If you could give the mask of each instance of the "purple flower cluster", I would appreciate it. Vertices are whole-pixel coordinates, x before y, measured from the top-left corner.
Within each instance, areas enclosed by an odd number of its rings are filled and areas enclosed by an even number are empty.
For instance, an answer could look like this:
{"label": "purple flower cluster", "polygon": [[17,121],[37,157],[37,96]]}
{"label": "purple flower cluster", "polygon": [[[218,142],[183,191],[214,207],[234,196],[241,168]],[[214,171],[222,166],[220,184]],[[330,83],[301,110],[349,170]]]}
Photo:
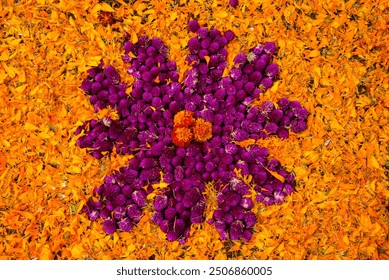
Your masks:
{"label": "purple flower cluster", "polygon": [[161,230],[167,234],[167,239],[170,241],[179,240],[182,244],[189,236],[191,224],[198,224],[204,221],[203,213],[205,209],[205,199],[202,193],[204,190],[204,184],[199,181],[196,181],[188,179],[184,179],[181,181],[177,181],[171,184],[169,188],[164,189],[162,195],[157,196],[154,202],[154,207],[156,211],[151,218],[153,222],[160,226]]}
{"label": "purple flower cluster", "polygon": [[[96,111],[109,106],[118,112],[119,120],[106,119],[89,121],[77,129],[76,134],[84,132],[77,142],[80,147],[85,148],[96,158],[100,158],[116,149],[119,154],[135,154],[128,166],[122,168],[105,178],[104,184],[94,190],[94,194],[99,197],[97,201],[91,198],[83,208],[91,220],[103,218],[106,234],[112,234],[117,228],[128,232],[141,218],[147,195],[153,191],[152,185],[162,180],[169,185],[155,197],[152,221],[158,225],[170,241],[178,240],[183,244],[189,236],[191,224],[203,223],[206,201],[204,196],[205,184],[211,181],[218,192],[218,207],[209,223],[214,225],[222,239],[250,240],[256,219],[252,209],[255,203],[250,199],[251,190],[257,191],[257,200],[267,205],[282,202],[293,190],[293,175],[285,171],[277,160],[269,158],[269,151],[254,144],[243,149],[238,142],[249,139],[267,138],[272,135],[287,139],[290,130],[296,133],[305,130],[308,111],[297,102],[282,98],[277,105],[267,101],[259,107],[252,106],[252,101],[272,85],[278,74],[278,66],[270,61],[276,50],[275,44],[271,42],[254,47],[247,54],[239,53],[234,58],[235,66],[227,77],[222,77],[227,64],[227,44],[236,37],[232,31],[227,31],[223,34],[217,29],[206,30],[193,20],[189,22],[189,30],[197,34],[188,41],[189,54],[185,59],[192,67],[187,73],[182,84],[178,82],[179,78],[175,62],[168,60],[168,49],[159,38],[140,37],[137,43],[125,42],[123,60],[130,65],[126,71],[136,78],[130,96],[125,93],[127,86],[121,83],[119,75],[112,66],[99,65],[88,71],[88,76],[80,86],[89,96]],[[194,117],[212,123],[212,138],[203,143],[191,142],[186,148],[175,146],[172,141],[174,116],[183,109],[192,112]],[[252,186],[247,185],[237,173],[237,169],[244,176],[252,175]],[[282,177],[282,181],[274,177],[275,173]]]}

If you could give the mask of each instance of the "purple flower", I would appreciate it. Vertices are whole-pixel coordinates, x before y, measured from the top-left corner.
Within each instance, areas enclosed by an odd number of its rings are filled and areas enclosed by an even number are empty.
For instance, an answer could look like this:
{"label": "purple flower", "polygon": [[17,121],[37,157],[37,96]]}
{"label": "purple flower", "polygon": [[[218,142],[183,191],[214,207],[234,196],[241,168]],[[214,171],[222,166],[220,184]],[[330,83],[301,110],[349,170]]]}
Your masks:
{"label": "purple flower", "polygon": [[229,3],[232,7],[237,7],[239,3],[238,0],[230,0]]}
{"label": "purple flower", "polygon": [[200,26],[196,20],[191,20],[190,22],[189,20],[188,27],[191,32],[196,32],[200,27]]}
{"label": "purple flower", "polygon": [[100,215],[98,211],[94,210],[93,210],[89,212],[88,215],[90,220],[93,221],[98,219]]}
{"label": "purple flower", "polygon": [[265,44],[263,48],[264,52],[265,52],[270,55],[274,54],[276,50],[276,46],[274,42],[269,42]]}
{"label": "purple flower", "polygon": [[238,68],[233,68],[230,72],[230,77],[234,80],[238,80],[240,79],[242,75],[242,71]]}
{"label": "purple flower", "polygon": [[184,232],[186,226],[186,222],[184,220],[180,219],[176,219],[173,224],[173,230],[178,233],[181,234]]}
{"label": "purple flower", "polygon": [[111,220],[112,219],[108,219],[103,222],[103,228],[106,233],[110,235],[114,233],[116,229],[117,226],[115,221]]}
{"label": "purple flower", "polygon": [[208,36],[208,32],[207,28],[201,27],[199,28],[198,28],[196,32],[199,37],[199,38],[203,39],[207,37]]}
{"label": "purple flower", "polygon": [[139,207],[143,207],[146,206],[146,195],[143,189],[139,190],[135,190],[132,194],[131,196],[133,200]]}
{"label": "purple flower", "polygon": [[263,103],[260,108],[262,114],[267,117],[274,109],[274,105],[271,101],[267,101]]}
{"label": "purple flower", "polygon": [[215,222],[214,223],[215,228],[220,234],[220,232],[224,232],[226,228],[226,226],[227,226],[225,222],[221,221],[217,221]]}
{"label": "purple flower", "polygon": [[117,223],[119,227],[122,231],[127,232],[131,231],[133,226],[132,225],[132,221],[127,217],[121,220]]}
{"label": "purple flower", "polygon": [[256,217],[254,213],[252,212],[246,212],[243,218],[244,222],[247,227],[252,227],[254,226],[256,221]]}
{"label": "purple flower", "polygon": [[167,234],[167,239],[170,241],[174,241],[178,239],[179,235],[180,234],[174,231],[169,231]]}
{"label": "purple flower", "polygon": [[229,30],[227,30],[224,34],[224,35],[228,42],[232,41],[235,37],[235,35],[233,31]]}
{"label": "purple flower", "polygon": [[276,109],[271,112],[270,111],[269,118],[272,122],[277,123],[282,119],[283,115],[283,111],[280,109]]}
{"label": "purple flower", "polygon": [[116,206],[124,206],[126,202],[127,199],[126,198],[123,194],[118,194],[115,198],[114,196],[113,203]]}
{"label": "purple flower", "polygon": [[266,68],[265,72],[268,77],[273,79],[278,75],[279,69],[277,64],[272,63],[270,64],[266,67]]}
{"label": "purple flower", "polygon": [[299,108],[296,108],[294,111],[295,115],[297,118],[297,119],[301,121],[306,119],[308,117],[309,113],[307,109],[303,107]]}
{"label": "purple flower", "polygon": [[244,64],[247,60],[247,58],[245,54],[243,53],[239,53],[239,55],[238,53],[234,59],[234,63],[238,65],[240,65]]}
{"label": "purple flower", "polygon": [[123,219],[126,215],[126,209],[124,207],[120,206],[121,207],[116,207],[114,210],[113,214],[115,219],[119,220]]}
{"label": "purple flower", "polygon": [[249,198],[242,198],[240,201],[239,205],[244,209],[246,210],[250,210],[254,205],[252,200]]}
{"label": "purple flower", "polygon": [[270,122],[265,125],[265,129],[268,133],[273,134],[271,133],[276,133],[278,129],[278,127],[275,123],[271,122]]}
{"label": "purple flower", "polygon": [[165,208],[164,215],[167,220],[172,220],[174,219],[176,215],[176,211],[175,208],[171,207],[170,207],[166,209]]}
{"label": "purple flower", "polygon": [[242,235],[244,227],[243,223],[240,221],[236,220],[231,224],[229,232],[230,238],[233,240],[239,240]]}
{"label": "purple flower", "polygon": [[142,212],[137,205],[133,204],[131,204],[127,206],[127,215],[135,222],[139,222],[141,218],[142,214]]}
{"label": "purple flower", "polygon": [[285,195],[283,192],[279,191],[275,191],[274,194],[274,202],[276,203],[280,203],[284,201]]}
{"label": "purple flower", "polygon": [[272,87],[273,83],[272,79],[268,78],[264,78],[264,80],[263,78],[260,84],[260,88],[261,87],[266,90]]}
{"label": "purple flower", "polygon": [[157,196],[154,202],[154,206],[155,210],[160,211],[161,211],[167,207],[168,205],[168,200],[167,196],[163,195],[158,195],[160,196]]}
{"label": "purple flower", "polygon": [[296,120],[294,121],[292,121],[290,126],[292,131],[292,132],[296,133],[300,133],[307,129],[307,125],[306,122],[302,121]]}

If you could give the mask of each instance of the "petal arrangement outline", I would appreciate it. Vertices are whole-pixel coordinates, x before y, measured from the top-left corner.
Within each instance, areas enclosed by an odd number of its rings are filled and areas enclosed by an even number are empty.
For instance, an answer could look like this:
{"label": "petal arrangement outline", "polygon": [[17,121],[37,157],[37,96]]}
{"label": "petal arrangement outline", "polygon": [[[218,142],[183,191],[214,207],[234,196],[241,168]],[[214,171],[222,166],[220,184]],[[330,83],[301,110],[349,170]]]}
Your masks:
{"label": "petal arrangement outline", "polygon": [[[254,144],[243,147],[240,142],[250,139],[256,140],[270,137],[289,138],[289,132],[300,133],[306,129],[309,112],[296,101],[283,98],[275,104],[267,100],[258,107],[252,102],[271,86],[278,75],[278,65],[272,62],[272,57],[276,52],[276,45],[272,42],[256,46],[247,53],[235,54],[234,65],[227,76],[227,44],[235,38],[234,33],[229,30],[222,34],[219,30],[200,27],[196,20],[191,20],[188,25],[190,31],[197,34],[188,40],[189,55],[185,58],[191,67],[181,84],[175,61],[169,61],[167,46],[157,37],[140,36],[136,43],[125,40],[123,61],[128,63],[127,73],[135,78],[130,95],[126,93],[128,86],[121,82],[121,77],[113,66],[100,64],[88,70],[88,77],[81,83],[81,88],[90,98],[96,112],[104,108],[111,107],[117,111],[119,119],[88,120],[76,130],[76,134],[84,133],[77,141],[78,146],[87,150],[96,160],[108,155],[115,149],[120,155],[130,154],[134,156],[129,163],[105,178],[103,184],[94,190],[94,196],[88,200],[83,209],[92,221],[102,218],[104,231],[111,235],[117,230],[130,231],[141,218],[147,195],[154,191],[152,184],[163,181],[168,184],[155,198],[152,220],[165,232],[168,240],[183,243],[189,238],[191,225],[204,222],[204,212],[206,204],[204,193],[206,184],[211,183],[218,193],[217,198],[218,205],[208,223],[213,224],[222,239],[250,241],[257,218],[251,210],[255,205],[251,198],[252,191],[256,193],[256,200],[266,205],[283,202],[285,198],[293,192],[294,177],[281,166],[279,161],[270,157],[267,149]],[[251,183],[243,179],[252,176]]]}

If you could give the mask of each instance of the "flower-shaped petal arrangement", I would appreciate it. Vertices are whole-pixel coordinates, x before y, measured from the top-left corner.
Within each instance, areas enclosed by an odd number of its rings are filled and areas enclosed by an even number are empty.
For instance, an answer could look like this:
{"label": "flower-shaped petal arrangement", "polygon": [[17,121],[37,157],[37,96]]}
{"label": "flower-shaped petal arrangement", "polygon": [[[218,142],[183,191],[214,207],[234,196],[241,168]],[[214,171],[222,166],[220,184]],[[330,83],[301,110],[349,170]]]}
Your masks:
{"label": "flower-shaped petal arrangement", "polygon": [[[91,220],[103,219],[105,232],[110,235],[116,230],[129,231],[141,218],[147,195],[154,191],[152,185],[162,180],[169,185],[155,197],[152,221],[158,225],[170,241],[178,240],[183,244],[189,236],[191,224],[201,223],[205,220],[204,213],[206,204],[205,185],[210,182],[219,193],[217,197],[217,206],[209,223],[214,225],[221,239],[250,241],[256,217],[251,210],[254,205],[250,194],[256,191],[256,200],[266,205],[281,203],[293,190],[294,176],[283,169],[277,160],[269,158],[269,151],[254,144],[243,147],[240,142],[249,139],[257,140],[275,136],[286,139],[290,130],[296,134],[305,130],[308,111],[297,102],[283,98],[276,104],[268,101],[257,107],[251,104],[262,92],[271,87],[278,74],[278,66],[270,61],[277,49],[273,41],[253,48],[247,54],[239,53],[234,58],[235,65],[228,76],[223,76],[227,63],[227,44],[235,37],[232,31],[221,32],[215,29],[208,30],[193,20],[189,22],[189,30],[197,34],[188,41],[189,54],[186,59],[191,67],[181,85],[175,62],[168,60],[168,49],[159,38],[139,37],[137,43],[125,42],[123,60],[129,64],[127,72],[135,78],[131,94],[126,94],[127,85],[123,84],[115,68],[101,64],[89,70],[88,76],[80,86],[89,96],[96,111],[109,106],[117,111],[119,118],[115,120],[108,118],[87,121],[75,133],[85,132],[76,142],[80,147],[88,149],[92,156],[99,159],[115,150],[120,154],[134,154],[128,166],[122,168],[105,178],[104,184],[94,190],[97,202],[91,199],[86,203],[84,210]],[[250,183],[243,178],[249,175],[253,178]]]}

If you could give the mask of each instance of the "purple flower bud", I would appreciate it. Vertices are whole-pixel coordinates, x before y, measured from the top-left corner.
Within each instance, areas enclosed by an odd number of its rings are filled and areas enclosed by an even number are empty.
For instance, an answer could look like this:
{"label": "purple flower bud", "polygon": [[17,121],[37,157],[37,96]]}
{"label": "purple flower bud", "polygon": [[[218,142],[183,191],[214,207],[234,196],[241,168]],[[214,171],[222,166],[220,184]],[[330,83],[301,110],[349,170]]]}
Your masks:
{"label": "purple flower bud", "polygon": [[139,207],[143,207],[146,206],[146,195],[144,191],[145,190],[135,190],[132,194],[131,196],[133,200]]}
{"label": "purple flower bud", "polygon": [[260,88],[261,87],[265,90],[266,90],[272,87],[273,83],[272,79],[268,78],[264,78],[264,80],[263,78],[260,84]]}
{"label": "purple flower bud", "polygon": [[168,200],[167,196],[163,195],[158,195],[160,196],[157,196],[154,202],[154,207],[156,211],[161,211],[167,207],[168,205]]}
{"label": "purple flower bud", "polygon": [[143,158],[140,163],[140,167],[141,167],[145,169],[151,168],[156,166],[157,164],[156,160],[155,160],[152,158]]}
{"label": "purple flower bud", "polygon": [[267,64],[267,63],[264,59],[260,59],[256,61],[254,65],[254,69],[257,71],[261,72],[266,68]]}
{"label": "purple flower bud", "polygon": [[231,210],[231,214],[233,215],[234,219],[239,220],[243,220],[245,211],[244,210],[241,206],[237,205],[239,206],[232,207]]}
{"label": "purple flower bud", "polygon": [[272,122],[277,123],[283,118],[283,111],[280,109],[276,109],[271,112],[270,111],[269,118]]}
{"label": "purple flower bud", "polygon": [[133,204],[127,206],[127,215],[135,222],[139,222],[141,218],[142,214],[142,212],[137,205]]}
{"label": "purple flower bud", "polygon": [[201,194],[198,188],[190,188],[185,194],[184,196],[183,203],[185,207],[189,208],[193,206],[200,200],[201,196]]}
{"label": "purple flower bud", "polygon": [[225,203],[226,203],[231,206],[235,206],[238,205],[241,199],[241,196],[237,193],[234,191],[230,191],[226,193],[225,199]]}
{"label": "purple flower bud", "polygon": [[108,219],[103,222],[103,228],[106,233],[110,235],[114,233],[116,229],[116,222],[110,219]]}
{"label": "purple flower bud", "polygon": [[231,30],[227,30],[224,34],[224,36],[227,40],[228,42],[232,41],[235,37],[235,35],[233,31]]}
{"label": "purple flower bud", "polygon": [[226,229],[226,223],[222,221],[217,221],[215,222],[214,223],[215,228],[220,234],[220,232],[224,232]]}
{"label": "purple flower bud", "polygon": [[255,86],[258,86],[260,83],[262,79],[262,75],[260,71],[256,71],[252,73],[251,73],[249,77],[249,81],[253,82]]}
{"label": "purple flower bud", "polygon": [[167,220],[174,220],[174,219],[176,216],[176,212],[175,208],[171,207],[170,207],[166,209],[165,208],[164,215]]}
{"label": "purple flower bud", "polygon": [[200,27],[199,23],[195,20],[191,20],[190,22],[189,20],[188,27],[191,32],[195,32],[198,31],[198,30]]}
{"label": "purple flower bud", "polygon": [[240,79],[242,75],[242,71],[238,68],[235,68],[231,69],[230,73],[230,77],[234,80],[238,80]]}
{"label": "purple flower bud", "polygon": [[265,72],[267,76],[273,79],[278,75],[279,69],[277,64],[272,63],[270,64],[269,64],[266,68]]}
{"label": "purple flower bud", "polygon": [[270,122],[265,125],[265,129],[269,134],[276,133],[278,129],[278,127],[275,123],[271,122]]}
{"label": "purple flower bud", "polygon": [[253,201],[249,198],[242,198],[240,201],[239,205],[244,209],[247,210],[253,209],[251,208],[255,205],[253,205]]}
{"label": "purple flower bud", "polygon": [[244,227],[243,223],[240,221],[237,220],[233,222],[232,223],[229,230],[229,234],[231,239],[234,240],[239,240],[242,235]]}
{"label": "purple flower bud", "polygon": [[127,54],[131,52],[134,53],[136,52],[136,46],[132,43],[128,41],[126,42],[125,42],[123,46],[125,51],[125,54]]}
{"label": "purple flower bud", "polygon": [[254,54],[256,54],[258,56],[262,54],[263,50],[263,46],[259,45],[257,45],[253,50]]}
{"label": "purple flower bud", "polygon": [[220,209],[218,209],[214,211],[213,215],[213,219],[218,220],[224,219],[222,218],[225,216],[225,212]]}
{"label": "purple flower bud", "polygon": [[241,237],[244,242],[249,242],[252,237],[253,234],[252,233],[249,229],[245,229],[243,232]]}
{"label": "purple flower bud", "polygon": [[262,202],[264,203],[264,205],[268,206],[273,204],[275,203],[275,199],[273,197],[265,196]]}
{"label": "purple flower bud", "polygon": [[195,212],[195,211],[190,214],[190,219],[191,223],[195,224],[199,224],[199,223],[203,222],[204,219],[202,215],[204,213]]}
{"label": "purple flower bud", "polygon": [[122,220],[118,222],[118,225],[121,230],[125,232],[127,232],[131,231],[132,227],[132,221],[127,217]]}
{"label": "purple flower bud", "polygon": [[163,221],[163,214],[160,212],[154,212],[151,219],[152,219],[153,222],[158,225]]}
{"label": "purple flower bud", "polygon": [[196,32],[199,37],[200,38],[204,39],[205,38],[208,36],[208,30],[206,28],[202,27],[198,29],[197,30]]}
{"label": "purple flower bud", "polygon": [[292,185],[288,184],[285,184],[284,187],[283,191],[286,195],[290,195],[293,191],[293,189]]}
{"label": "purple flower bud", "polygon": [[113,204],[116,206],[124,206],[126,202],[127,198],[122,194],[120,194],[116,196],[113,200]]}
{"label": "purple flower bud", "polygon": [[305,121],[294,120],[296,121],[292,121],[290,126],[292,131],[292,132],[296,133],[300,133],[307,129],[307,125]]}
{"label": "purple flower bud", "polygon": [[262,104],[260,108],[262,115],[266,117],[274,110],[274,105],[271,101],[267,101],[263,103]]}
{"label": "purple flower bud", "polygon": [[265,50],[263,51],[270,55],[273,55],[274,54],[276,50],[276,46],[274,42],[269,42],[265,44],[263,48]]}
{"label": "purple flower bud", "polygon": [[277,103],[278,103],[280,109],[285,112],[285,111],[289,109],[289,103],[290,105],[289,99],[284,97],[284,98],[279,99]]}
{"label": "purple flower bud", "polygon": [[179,236],[179,233],[178,233],[174,231],[170,231],[167,233],[167,237],[168,241],[172,241],[170,242],[177,240]]}
{"label": "purple flower bud", "polygon": [[277,131],[277,136],[282,139],[287,139],[289,136],[289,131],[284,127],[279,127],[279,129]]}
{"label": "purple flower bud", "polygon": [[171,224],[168,220],[164,220],[160,222],[159,225],[161,229],[164,233],[167,233],[169,231],[169,227],[171,227],[170,224]]}
{"label": "purple flower bud", "polygon": [[116,207],[113,212],[114,218],[118,220],[120,220],[124,218],[126,214],[126,211],[124,207],[120,206],[121,207]]}
{"label": "purple flower bud", "polygon": [[234,63],[238,65],[240,65],[244,64],[247,60],[247,58],[245,54],[243,53],[239,53],[235,56],[234,61]]}
{"label": "purple flower bud", "polygon": [[111,216],[111,211],[106,208],[103,208],[100,212],[100,217],[104,219],[106,219]]}
{"label": "purple flower bud", "polygon": [[246,226],[248,227],[252,227],[254,226],[256,221],[256,217],[254,213],[252,212],[246,212],[243,219],[245,223]]}
{"label": "purple flower bud", "polygon": [[249,138],[249,134],[245,131],[241,129],[236,129],[232,134],[232,136],[234,140],[240,142],[238,141],[243,141]]}
{"label": "purple flower bud", "polygon": [[89,219],[92,221],[94,221],[98,219],[99,217],[100,216],[98,211],[94,210],[92,212],[91,210],[88,214]]}
{"label": "purple flower bud", "polygon": [[200,59],[205,59],[205,56],[208,56],[209,54],[207,50],[203,49],[199,51],[198,56]]}
{"label": "purple flower bud", "polygon": [[274,201],[275,203],[279,203],[283,202],[285,198],[285,194],[283,192],[279,191],[275,191],[274,194]]}
{"label": "purple flower bud", "polygon": [[301,108],[296,108],[294,111],[295,115],[297,118],[297,119],[301,121],[306,119],[308,117],[309,113],[307,109],[303,107],[299,107]]}
{"label": "purple flower bud", "polygon": [[255,86],[253,82],[247,82],[244,86],[244,91],[248,94],[252,94],[255,88]]}
{"label": "purple flower bud", "polygon": [[81,89],[86,92],[90,92],[92,89],[93,82],[88,79],[87,79],[83,80],[83,81],[81,85]]}
{"label": "purple flower bud", "polygon": [[186,226],[186,222],[184,220],[180,219],[176,219],[173,224],[173,230],[178,233],[182,234],[184,231]]}
{"label": "purple flower bud", "polygon": [[229,4],[233,7],[237,7],[239,3],[238,0],[229,0]]}

